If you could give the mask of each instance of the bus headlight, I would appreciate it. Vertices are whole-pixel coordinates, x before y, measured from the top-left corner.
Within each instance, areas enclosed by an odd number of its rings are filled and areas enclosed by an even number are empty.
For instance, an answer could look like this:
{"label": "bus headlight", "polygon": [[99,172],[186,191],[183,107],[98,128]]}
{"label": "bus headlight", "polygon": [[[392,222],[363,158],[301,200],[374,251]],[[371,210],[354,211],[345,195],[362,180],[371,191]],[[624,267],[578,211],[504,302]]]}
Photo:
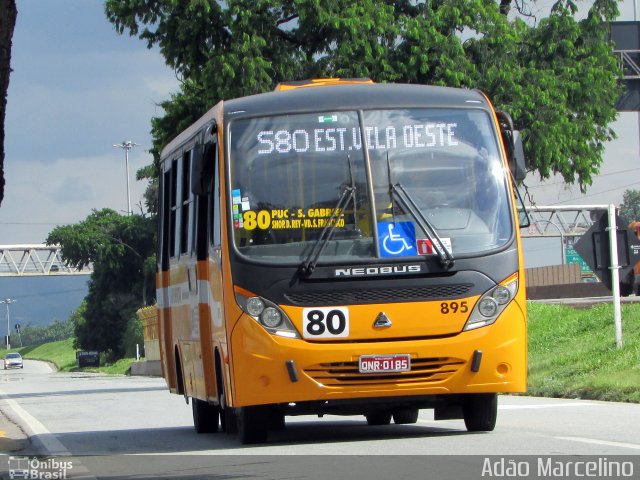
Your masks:
{"label": "bus headlight", "polygon": [[235,292],[236,301],[241,309],[261,326],[271,334],[291,338],[300,338],[299,334],[286,314],[278,305],[264,298],[254,295],[243,289],[236,287]]}
{"label": "bus headlight", "polygon": [[473,309],[462,331],[466,331],[486,326],[495,322],[498,317],[515,296],[518,289],[518,276],[515,274],[483,294]]}
{"label": "bus headlight", "polygon": [[247,300],[246,305],[247,311],[250,315],[256,317],[260,316],[263,312],[265,308],[264,302],[258,297],[252,297]]}
{"label": "bus headlight", "polygon": [[478,304],[478,312],[485,317],[494,317],[499,308],[498,303],[494,298],[490,297],[483,297]]}
{"label": "bus headlight", "polygon": [[265,308],[260,317],[261,322],[265,327],[270,328],[276,328],[282,324],[282,316],[278,310],[272,307]]}
{"label": "bus headlight", "polygon": [[499,305],[504,305],[510,301],[512,297],[511,292],[508,287],[502,285],[498,285],[494,290],[492,296]]}

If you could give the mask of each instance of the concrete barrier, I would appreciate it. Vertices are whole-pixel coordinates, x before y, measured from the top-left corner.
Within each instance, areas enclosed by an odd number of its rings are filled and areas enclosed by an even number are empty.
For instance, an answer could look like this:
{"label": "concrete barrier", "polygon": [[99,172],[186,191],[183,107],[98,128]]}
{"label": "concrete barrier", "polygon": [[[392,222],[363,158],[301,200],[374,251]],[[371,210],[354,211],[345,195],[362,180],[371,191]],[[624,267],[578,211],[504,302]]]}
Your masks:
{"label": "concrete barrier", "polygon": [[131,363],[131,375],[142,376],[155,376],[160,377],[162,376],[161,365],[160,361],[152,360],[146,361],[139,361]]}

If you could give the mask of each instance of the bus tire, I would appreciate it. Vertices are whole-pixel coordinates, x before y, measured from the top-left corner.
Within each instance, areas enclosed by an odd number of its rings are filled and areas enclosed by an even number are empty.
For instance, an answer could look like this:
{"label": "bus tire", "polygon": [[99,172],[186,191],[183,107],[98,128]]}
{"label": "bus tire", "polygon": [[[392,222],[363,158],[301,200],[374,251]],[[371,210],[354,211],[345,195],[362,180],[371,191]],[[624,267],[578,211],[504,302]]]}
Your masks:
{"label": "bus tire", "polygon": [[286,429],[285,415],[280,412],[273,410],[269,412],[268,423],[269,430],[276,431],[281,431]]}
{"label": "bus tire", "polygon": [[215,370],[216,376],[216,384],[220,409],[220,422],[222,431],[229,434],[233,434],[237,432],[237,425],[236,412],[234,408],[227,405],[224,386],[224,382],[222,372],[222,363],[219,351],[216,350]]}
{"label": "bus tire", "polygon": [[195,429],[198,434],[218,432],[218,427],[220,414],[220,410],[218,406],[211,405],[207,402],[192,397],[191,401],[192,405],[193,419]]}
{"label": "bus tire", "polygon": [[220,398],[220,415],[221,427],[224,432],[228,434],[232,434],[237,433],[237,419],[236,410],[232,407],[226,406],[224,394],[222,394]]}
{"label": "bus tire", "polygon": [[463,406],[463,416],[466,428],[469,432],[484,431],[493,431],[495,427],[497,416],[497,394],[493,393],[481,394],[470,394],[466,396]]}
{"label": "bus tire", "polygon": [[374,411],[366,413],[365,416],[368,425],[372,426],[389,425],[391,421],[392,415],[391,411],[382,410],[380,411]]}
{"label": "bus tire", "polygon": [[414,408],[404,408],[400,409],[394,410],[393,415],[393,420],[395,424],[415,424],[418,418],[419,410]]}
{"label": "bus tire", "polygon": [[238,409],[238,429],[240,436],[241,444],[256,444],[266,442],[268,433],[268,410],[260,406],[253,406],[249,407],[243,407]]}

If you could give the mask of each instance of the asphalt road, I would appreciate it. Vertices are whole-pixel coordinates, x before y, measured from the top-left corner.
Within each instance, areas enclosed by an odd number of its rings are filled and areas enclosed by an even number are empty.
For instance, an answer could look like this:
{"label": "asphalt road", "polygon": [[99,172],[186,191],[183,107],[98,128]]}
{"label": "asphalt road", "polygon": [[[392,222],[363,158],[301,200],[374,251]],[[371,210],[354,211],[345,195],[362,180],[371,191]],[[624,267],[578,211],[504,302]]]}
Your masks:
{"label": "asphalt road", "polygon": [[[533,472],[540,459],[569,455],[606,463],[619,459],[635,468],[633,478],[640,477],[640,405],[632,404],[510,396],[500,396],[498,420],[495,432],[468,434],[461,420],[434,422],[432,411],[421,411],[418,424],[369,427],[363,417],[287,417],[286,430],[270,433],[267,445],[243,446],[236,436],[219,433],[199,435],[193,430],[190,406],[179,396],[168,394],[163,378],[123,377],[83,373],[56,373],[42,362],[26,361],[24,370],[0,370],[0,410],[30,436],[31,446],[13,456],[47,455],[57,459],[72,458],[75,463],[67,478],[77,475],[104,478],[215,478],[246,478],[482,478],[494,461],[504,463],[505,458],[528,465]],[[0,471],[9,467],[0,458]],[[438,476],[425,476],[425,468]]]}

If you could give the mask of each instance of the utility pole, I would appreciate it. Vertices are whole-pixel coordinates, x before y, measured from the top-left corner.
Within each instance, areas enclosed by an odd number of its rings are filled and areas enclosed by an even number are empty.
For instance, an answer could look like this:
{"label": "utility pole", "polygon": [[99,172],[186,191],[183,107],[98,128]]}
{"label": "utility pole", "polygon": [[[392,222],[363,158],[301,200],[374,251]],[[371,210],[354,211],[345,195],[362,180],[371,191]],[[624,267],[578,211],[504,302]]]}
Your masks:
{"label": "utility pole", "polygon": [[114,147],[122,148],[125,152],[126,171],[127,181],[127,211],[128,215],[132,215],[131,206],[130,192],[129,177],[129,151],[136,146],[140,145],[130,140],[128,141],[124,141],[120,144],[113,144]]}
{"label": "utility pole", "polygon": [[0,300],[0,304],[6,304],[7,330],[7,335],[5,339],[5,344],[8,351],[11,347],[10,342],[10,310],[9,305],[18,302],[14,299],[6,298],[8,299]]}

